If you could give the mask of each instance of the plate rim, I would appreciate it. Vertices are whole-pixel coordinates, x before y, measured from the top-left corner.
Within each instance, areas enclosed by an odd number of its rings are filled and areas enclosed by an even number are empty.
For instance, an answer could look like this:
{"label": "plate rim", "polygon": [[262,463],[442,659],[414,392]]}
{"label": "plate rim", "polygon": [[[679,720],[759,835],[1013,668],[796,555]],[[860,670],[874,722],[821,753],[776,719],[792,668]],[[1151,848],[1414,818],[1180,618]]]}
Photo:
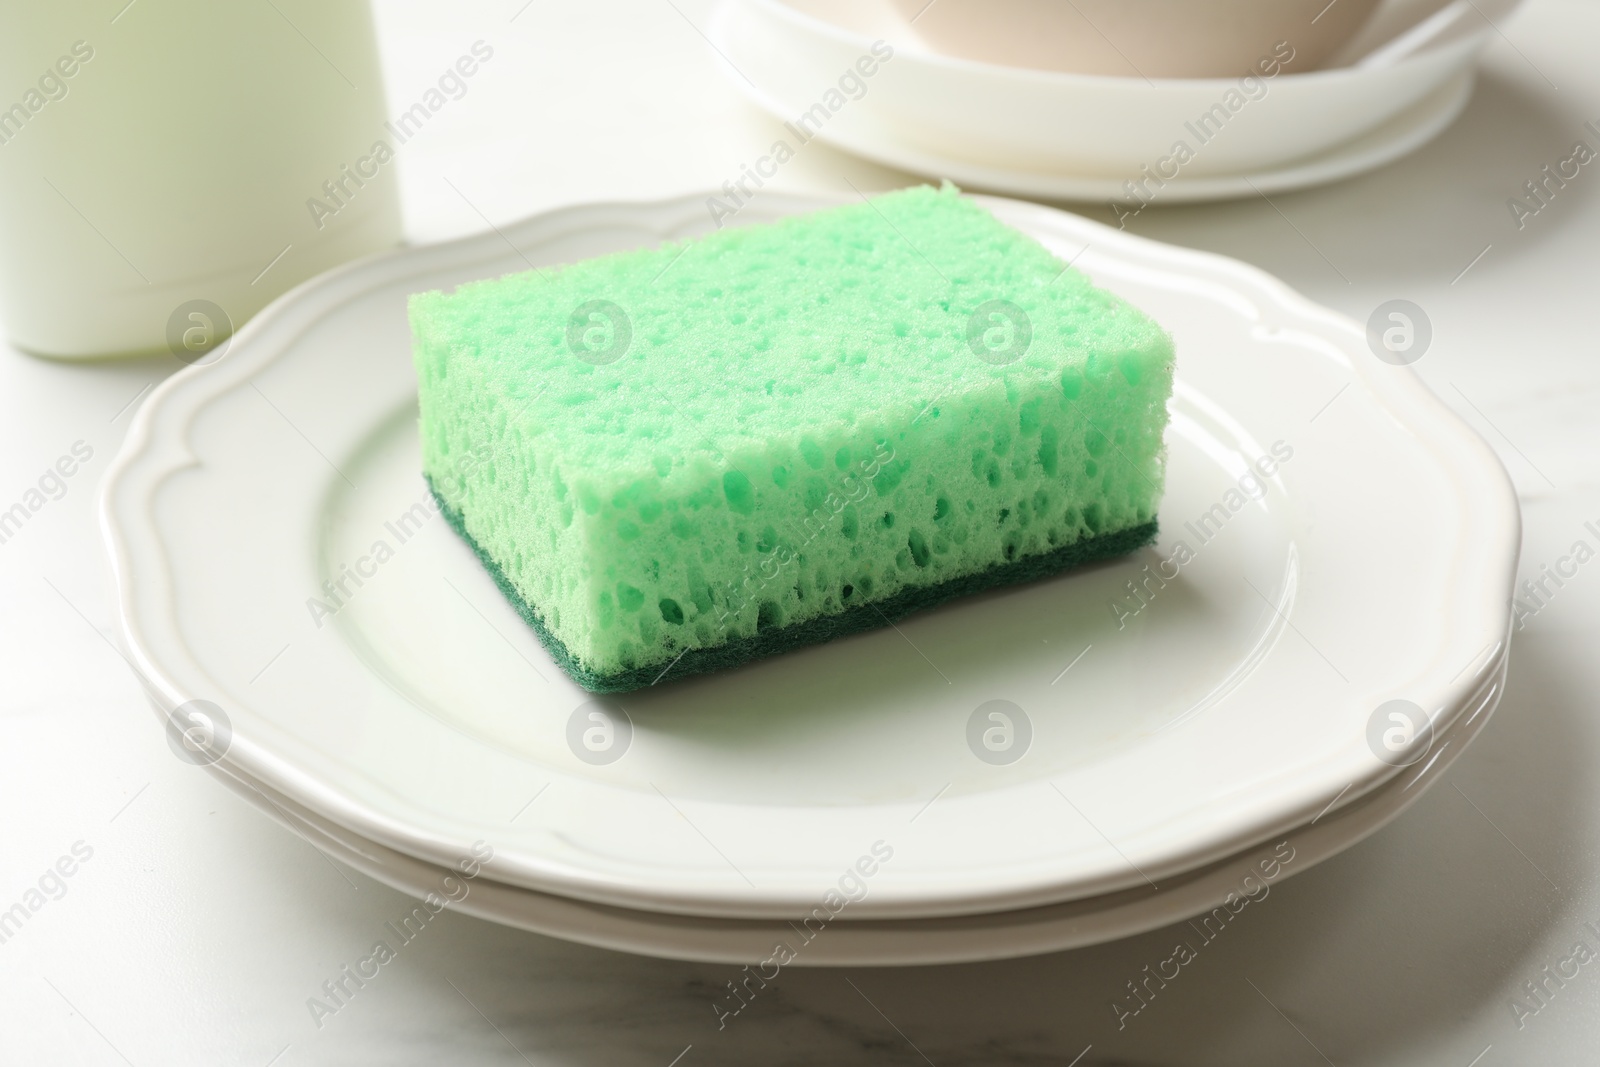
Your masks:
{"label": "plate rim", "polygon": [[[1217,886],[1237,886],[1252,873],[1265,844],[1257,843],[1186,875],[1178,885],[1149,895],[1116,893],[1032,909],[930,919],[837,920],[821,951],[800,953],[789,965],[808,967],[927,966],[1015,959],[1080,948],[1146,933],[1227,904]],[[483,920],[588,946],[656,958],[737,965],[770,959],[768,945],[791,929],[775,920],[744,921],[650,912],[563,897],[496,880],[489,873],[477,881],[492,898],[456,909]],[[1384,829],[1441,780],[1493,717],[1503,695],[1510,652],[1505,648],[1474,702],[1478,705],[1465,720],[1436,736],[1433,759],[1401,768],[1412,780],[1391,779],[1357,800],[1323,813],[1274,837],[1321,833],[1310,856],[1267,887],[1303,874]],[[393,870],[395,863],[433,875],[432,886],[453,871],[371,841],[342,842],[313,811],[309,819],[290,798],[272,799],[259,785],[217,768],[208,768],[219,780],[278,823],[329,855],[399,892],[421,899],[425,890]],[[531,902],[544,910],[532,914],[507,911]],[[368,854],[372,847],[388,852],[388,856]],[[1312,828],[1332,812],[1320,832]]]}

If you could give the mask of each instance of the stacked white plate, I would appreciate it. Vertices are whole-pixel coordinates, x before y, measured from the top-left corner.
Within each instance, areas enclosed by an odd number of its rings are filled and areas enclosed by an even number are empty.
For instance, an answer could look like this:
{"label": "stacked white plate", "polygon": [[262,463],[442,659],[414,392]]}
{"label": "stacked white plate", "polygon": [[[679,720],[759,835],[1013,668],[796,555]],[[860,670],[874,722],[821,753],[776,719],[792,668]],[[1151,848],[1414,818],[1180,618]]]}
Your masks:
{"label": "stacked white plate", "polygon": [[890,0],[723,0],[709,29],[735,87],[790,126],[786,139],[795,152],[813,137],[887,165],[976,188],[1042,198],[1164,203],[1250,196],[1333,181],[1383,165],[1423,145],[1454,121],[1471,95],[1476,57],[1521,0],[1385,0],[1354,38],[1317,70],[1301,70],[1290,60],[1226,78],[1154,79],[1084,75],[997,65],[942,55],[923,44]]}
{"label": "stacked white plate", "polygon": [[[106,483],[102,509],[127,647],[176,745],[331,855],[417,896],[436,892],[472,914],[578,941],[673,957],[755,962],[790,944],[797,964],[862,964],[996,958],[1083,944],[1169,923],[1300,872],[1377,828],[1417,797],[1483,726],[1501,691],[1519,527],[1515,496],[1493,453],[1362,329],[1243,264],[1135,238],[1048,208],[992,198],[980,202],[1163,323],[1180,355],[1159,546],[1123,560],[926,611],[887,629],[598,702],[565,679],[468,550],[424,502],[405,302],[408,293],[701,233],[713,226],[703,198],[569,208],[487,235],[370,258],[309,282],[260,313],[219,357],[174,375],[145,404]],[[739,216],[747,223],[825,206],[830,200],[763,195]]]}

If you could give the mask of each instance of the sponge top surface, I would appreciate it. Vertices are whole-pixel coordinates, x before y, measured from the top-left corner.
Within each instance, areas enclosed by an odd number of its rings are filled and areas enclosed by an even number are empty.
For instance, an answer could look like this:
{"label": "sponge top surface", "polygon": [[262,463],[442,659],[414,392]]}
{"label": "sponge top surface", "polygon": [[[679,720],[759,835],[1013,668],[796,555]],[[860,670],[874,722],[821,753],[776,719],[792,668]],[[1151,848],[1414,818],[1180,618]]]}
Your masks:
{"label": "sponge top surface", "polygon": [[802,429],[824,435],[910,419],[944,395],[1051,381],[1072,394],[1074,375],[1140,374],[1139,352],[1168,344],[1158,326],[950,187],[915,188],[769,225],[721,230],[698,239],[464,285],[452,293],[424,293],[412,297],[412,321],[421,338],[471,362],[507,404],[519,435],[594,473],[666,477],[672,469],[794,437]]}

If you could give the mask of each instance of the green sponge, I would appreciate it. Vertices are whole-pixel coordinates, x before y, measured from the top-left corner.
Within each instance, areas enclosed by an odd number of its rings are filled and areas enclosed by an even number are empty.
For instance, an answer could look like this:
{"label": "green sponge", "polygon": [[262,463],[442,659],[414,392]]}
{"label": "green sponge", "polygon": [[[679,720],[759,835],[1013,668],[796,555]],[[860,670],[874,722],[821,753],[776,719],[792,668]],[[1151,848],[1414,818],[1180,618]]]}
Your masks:
{"label": "green sponge", "polygon": [[1152,542],[1165,465],[1162,441],[1174,365],[1171,340],[1157,325],[949,187],[910,189],[852,205],[671,244],[411,297],[425,474],[445,514],[563,667],[586,689],[617,692],[858,631],[952,596],[1035,577]]}

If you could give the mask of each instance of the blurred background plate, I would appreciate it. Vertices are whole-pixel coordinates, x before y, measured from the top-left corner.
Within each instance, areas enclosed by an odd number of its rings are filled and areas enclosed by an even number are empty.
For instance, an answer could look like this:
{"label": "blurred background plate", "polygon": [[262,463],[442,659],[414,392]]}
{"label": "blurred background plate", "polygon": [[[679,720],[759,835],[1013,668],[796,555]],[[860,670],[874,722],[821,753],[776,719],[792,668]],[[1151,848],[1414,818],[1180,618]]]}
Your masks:
{"label": "blurred background plate", "polygon": [[[1190,177],[1185,173],[1161,186],[1147,185],[1150,203],[1171,203],[1223,200],[1287,191],[1331,182],[1372,170],[1410,153],[1446,129],[1466,106],[1472,94],[1474,72],[1466,69],[1412,107],[1370,131],[1327,152],[1277,168],[1242,174]],[[883,131],[860,133],[855,129],[830,133],[828,138],[835,146],[872,160],[916,174],[953,181],[966,188],[989,190],[1019,196],[1071,201],[1112,200],[1125,205],[1125,210],[1137,210],[1141,201],[1129,189],[1130,178],[1092,177],[992,166],[962,158],[945,157],[898,143]]]}
{"label": "blurred background plate", "polygon": [[[1124,195],[1123,182],[1153,172],[1167,183],[1158,195],[1176,200],[1250,195],[1249,180],[1264,179],[1279,189],[1328,181],[1385,162],[1418,146],[1449,124],[1464,105],[1476,56],[1518,0],[1485,0],[1414,52],[1393,62],[1299,71],[1291,60],[1267,78],[1150,79],[1062,73],[984,63],[933,53],[896,19],[885,0],[846,10],[830,0],[727,0],[717,11],[709,33],[728,62],[730,78],[753,102],[789,124],[796,141],[813,136],[879,161],[1002,191],[1061,197]],[[1333,62],[1352,60],[1436,11],[1442,0],[1392,0]],[[875,28],[895,51],[887,61],[873,51]],[[864,56],[871,75],[841,82]]]}

